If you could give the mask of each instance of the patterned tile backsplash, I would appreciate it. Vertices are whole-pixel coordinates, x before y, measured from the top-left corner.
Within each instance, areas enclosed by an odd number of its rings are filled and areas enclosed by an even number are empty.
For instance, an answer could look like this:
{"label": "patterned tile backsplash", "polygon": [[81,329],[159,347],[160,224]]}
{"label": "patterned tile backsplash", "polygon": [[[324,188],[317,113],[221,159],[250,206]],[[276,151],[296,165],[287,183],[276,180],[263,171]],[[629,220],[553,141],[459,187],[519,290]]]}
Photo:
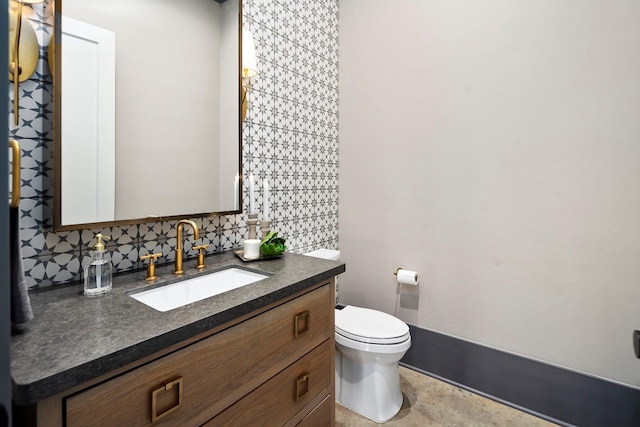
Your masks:
{"label": "patterned tile backsplash", "polygon": [[[254,33],[260,73],[252,87],[248,117],[243,128],[243,174],[261,177],[273,171],[271,191],[272,227],[286,237],[289,252],[302,253],[324,247],[338,249],[338,0],[305,0],[293,2],[282,0],[244,0],[243,5],[243,24]],[[20,86],[20,109],[19,126],[14,126],[12,113],[10,117],[10,136],[20,142],[22,150],[21,235],[26,278],[30,288],[59,284],[81,280],[91,241],[97,232],[112,236],[106,247],[117,272],[143,268],[138,256],[162,251],[161,264],[173,261],[176,242],[176,221],[149,223],[91,230],[53,232],[53,85],[46,58],[47,48],[53,29],[53,0],[25,8],[25,14],[36,30],[40,47],[40,57],[35,74]],[[209,244],[209,253],[237,248],[248,235],[246,214],[194,218],[201,230],[201,242]],[[188,238],[185,244],[189,258],[195,256]],[[258,194],[256,209],[261,212],[262,194]],[[245,184],[244,209],[246,213],[248,189]],[[11,86],[9,103],[13,99]]]}

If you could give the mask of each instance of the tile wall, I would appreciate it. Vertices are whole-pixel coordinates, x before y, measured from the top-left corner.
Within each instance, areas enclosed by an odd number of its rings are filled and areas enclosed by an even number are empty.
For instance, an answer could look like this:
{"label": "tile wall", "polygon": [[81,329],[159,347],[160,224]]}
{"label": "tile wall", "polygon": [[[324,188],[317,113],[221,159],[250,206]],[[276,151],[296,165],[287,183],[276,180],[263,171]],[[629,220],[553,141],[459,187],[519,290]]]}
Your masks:
{"label": "tile wall", "polygon": [[[269,176],[271,187],[272,228],[287,238],[289,252],[301,253],[320,248],[338,249],[338,0],[304,1],[244,0],[243,5],[244,25],[254,33],[260,73],[253,86],[248,116],[243,129],[243,175],[253,173],[260,185],[263,177]],[[143,268],[138,256],[153,252],[163,252],[160,264],[174,260],[176,221],[161,222],[91,230],[53,233],[53,85],[46,58],[47,48],[53,29],[53,2],[48,0],[43,4],[25,7],[25,12],[36,30],[40,46],[40,58],[36,72],[30,80],[20,86],[20,125],[15,126],[10,115],[10,136],[19,141],[22,148],[22,165],[21,236],[26,277],[30,288],[80,281],[93,236],[99,232],[113,237],[107,246],[117,272]],[[248,235],[246,214],[194,218],[201,230],[201,243],[210,243],[209,254],[236,248]],[[247,208],[247,189],[245,184],[244,212]],[[262,196],[259,192],[257,209],[261,210]],[[188,250],[191,242],[184,242]]]}

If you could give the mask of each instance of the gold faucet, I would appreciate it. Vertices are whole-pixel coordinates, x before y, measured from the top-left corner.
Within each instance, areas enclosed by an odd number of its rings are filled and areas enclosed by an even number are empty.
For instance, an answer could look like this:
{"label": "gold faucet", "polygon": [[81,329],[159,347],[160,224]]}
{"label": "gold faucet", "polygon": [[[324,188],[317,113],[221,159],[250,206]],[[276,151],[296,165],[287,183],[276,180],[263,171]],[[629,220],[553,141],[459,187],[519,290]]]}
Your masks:
{"label": "gold faucet", "polygon": [[185,273],[182,267],[183,261],[183,242],[182,232],[184,224],[192,226],[194,239],[195,240],[199,239],[199,231],[197,226],[195,222],[190,220],[179,220],[177,228],[177,243],[176,247],[175,268],[174,274],[179,275]]}

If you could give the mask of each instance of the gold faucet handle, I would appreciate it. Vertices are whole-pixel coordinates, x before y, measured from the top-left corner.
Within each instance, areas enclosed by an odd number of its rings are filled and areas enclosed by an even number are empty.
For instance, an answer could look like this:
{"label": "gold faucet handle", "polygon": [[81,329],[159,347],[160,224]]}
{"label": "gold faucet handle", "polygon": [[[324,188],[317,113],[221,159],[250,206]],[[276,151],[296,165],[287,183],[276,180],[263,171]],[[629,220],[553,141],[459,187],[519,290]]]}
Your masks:
{"label": "gold faucet handle", "polygon": [[205,268],[204,258],[205,252],[205,251],[209,246],[209,244],[203,244],[205,245],[193,246],[192,249],[197,250],[199,251],[197,261],[196,269],[201,270]]}
{"label": "gold faucet handle", "polygon": [[147,266],[147,275],[145,279],[147,281],[153,281],[157,279],[158,278],[155,274],[155,262],[158,257],[162,256],[162,253],[156,253],[154,254],[148,254],[140,257],[140,261],[141,259],[143,261],[148,259],[149,261],[148,265]]}

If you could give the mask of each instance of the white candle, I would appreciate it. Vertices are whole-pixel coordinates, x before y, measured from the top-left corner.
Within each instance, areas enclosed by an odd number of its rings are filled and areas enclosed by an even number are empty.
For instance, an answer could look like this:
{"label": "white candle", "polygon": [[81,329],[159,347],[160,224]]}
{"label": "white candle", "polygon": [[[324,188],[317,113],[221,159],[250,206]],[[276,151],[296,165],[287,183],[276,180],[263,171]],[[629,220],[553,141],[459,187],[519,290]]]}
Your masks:
{"label": "white candle", "polygon": [[249,211],[250,215],[255,213],[254,198],[254,178],[253,174],[250,174],[249,179]]}
{"label": "white candle", "polygon": [[234,185],[234,209],[238,209],[239,207],[239,174],[235,174]]}
{"label": "white candle", "polygon": [[269,187],[268,180],[265,178],[263,182],[263,220],[268,221],[269,219],[270,214],[269,197]]}

